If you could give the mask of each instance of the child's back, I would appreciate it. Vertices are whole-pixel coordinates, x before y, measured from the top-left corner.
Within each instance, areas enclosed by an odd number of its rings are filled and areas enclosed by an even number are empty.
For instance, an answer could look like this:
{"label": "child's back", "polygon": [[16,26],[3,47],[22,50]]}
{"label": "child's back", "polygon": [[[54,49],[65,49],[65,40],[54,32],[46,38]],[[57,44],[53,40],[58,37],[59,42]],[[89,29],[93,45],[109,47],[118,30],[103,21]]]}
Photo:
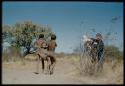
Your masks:
{"label": "child's back", "polygon": [[57,47],[56,41],[54,40],[50,40],[48,43],[48,51],[53,51],[54,52],[56,47]]}

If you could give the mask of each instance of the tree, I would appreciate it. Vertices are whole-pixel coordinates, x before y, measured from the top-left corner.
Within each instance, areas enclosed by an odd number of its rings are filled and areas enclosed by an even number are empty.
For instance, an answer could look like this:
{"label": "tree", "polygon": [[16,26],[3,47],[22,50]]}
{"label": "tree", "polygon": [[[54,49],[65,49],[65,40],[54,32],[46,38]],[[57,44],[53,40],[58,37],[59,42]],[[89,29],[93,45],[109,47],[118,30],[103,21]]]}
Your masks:
{"label": "tree", "polygon": [[51,34],[53,34],[50,27],[46,25],[46,26],[35,24],[32,23],[32,21],[25,21],[21,23],[17,23],[13,26],[5,25],[3,26],[2,37],[3,40],[7,40],[11,45],[12,46],[17,48],[17,50],[20,50],[21,47],[25,48],[27,50],[24,52],[24,56],[30,53],[30,50],[32,46],[31,47],[32,40],[38,37],[40,33],[41,34],[44,34],[45,36],[45,40],[48,40],[50,38]]}

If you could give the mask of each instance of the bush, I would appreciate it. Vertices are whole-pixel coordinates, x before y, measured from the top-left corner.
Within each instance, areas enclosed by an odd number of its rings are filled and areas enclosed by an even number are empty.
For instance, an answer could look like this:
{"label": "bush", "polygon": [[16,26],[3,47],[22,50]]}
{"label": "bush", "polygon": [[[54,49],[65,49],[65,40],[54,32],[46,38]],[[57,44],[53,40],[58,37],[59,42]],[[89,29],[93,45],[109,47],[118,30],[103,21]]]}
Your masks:
{"label": "bush", "polygon": [[111,45],[109,46],[105,46],[105,57],[111,58],[119,60],[123,59],[123,52],[119,50],[119,48],[115,46]]}
{"label": "bush", "polygon": [[2,61],[8,61],[6,62],[13,61],[21,60],[21,55],[20,57],[19,49],[15,47],[10,47],[8,48],[2,52]]}

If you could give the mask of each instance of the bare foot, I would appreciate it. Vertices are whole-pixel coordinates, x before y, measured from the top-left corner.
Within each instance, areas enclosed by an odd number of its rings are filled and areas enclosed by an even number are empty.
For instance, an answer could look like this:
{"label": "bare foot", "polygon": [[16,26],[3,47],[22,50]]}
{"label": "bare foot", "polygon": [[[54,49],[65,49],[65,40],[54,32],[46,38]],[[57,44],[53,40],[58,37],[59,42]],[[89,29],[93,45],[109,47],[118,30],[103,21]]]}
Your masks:
{"label": "bare foot", "polygon": [[34,72],[36,74],[40,74],[38,72]]}

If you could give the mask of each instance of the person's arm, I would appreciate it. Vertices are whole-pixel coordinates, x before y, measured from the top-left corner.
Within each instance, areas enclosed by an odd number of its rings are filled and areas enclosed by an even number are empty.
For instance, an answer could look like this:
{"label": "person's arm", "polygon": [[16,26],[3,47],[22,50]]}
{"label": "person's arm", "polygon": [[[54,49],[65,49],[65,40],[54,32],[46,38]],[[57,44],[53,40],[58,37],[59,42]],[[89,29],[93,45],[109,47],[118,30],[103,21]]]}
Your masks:
{"label": "person's arm", "polygon": [[93,38],[89,38],[93,41],[97,40],[94,38]]}
{"label": "person's arm", "polygon": [[48,43],[45,41],[44,40],[41,44],[41,47],[46,48],[48,47]]}
{"label": "person's arm", "polygon": [[55,47],[57,47],[57,43],[55,41]]}
{"label": "person's arm", "polygon": [[90,43],[94,44],[92,43],[96,42],[96,39],[92,38],[89,38],[93,41]]}

